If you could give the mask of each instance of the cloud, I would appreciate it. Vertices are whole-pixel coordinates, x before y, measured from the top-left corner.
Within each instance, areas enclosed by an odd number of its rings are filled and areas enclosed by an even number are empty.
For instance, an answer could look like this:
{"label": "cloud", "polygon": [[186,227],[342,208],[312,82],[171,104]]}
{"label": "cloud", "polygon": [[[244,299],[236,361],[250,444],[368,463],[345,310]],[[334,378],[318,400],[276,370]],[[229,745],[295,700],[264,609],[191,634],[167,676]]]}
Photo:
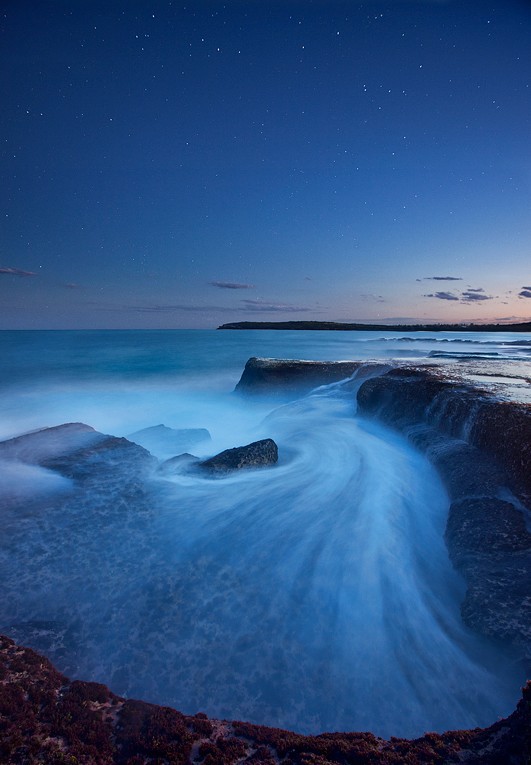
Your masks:
{"label": "cloud", "polygon": [[468,302],[490,300],[494,297],[484,294],[478,290],[473,290],[471,289],[462,293],[462,302]]}
{"label": "cloud", "polygon": [[531,298],[531,288],[525,287],[519,292],[519,297],[527,298]]}
{"label": "cloud", "polygon": [[380,303],[384,303],[387,302],[385,298],[383,296],[369,293],[370,294],[362,294],[361,293],[360,298],[364,300],[372,301]]}
{"label": "cloud", "polygon": [[531,317],[526,318],[521,316],[510,315],[512,316],[508,316],[496,317],[495,316],[494,321],[499,322],[506,322],[515,323],[513,322],[521,323],[531,321]]}
{"label": "cloud", "polygon": [[118,307],[114,306],[103,306],[105,310],[118,311],[126,310],[141,313],[171,313],[180,311],[195,312],[208,312],[208,311],[224,313],[234,312],[233,308],[221,306],[203,305],[195,305],[177,304],[163,305],[154,304],[150,305],[127,305]]}
{"label": "cloud", "polygon": [[483,288],[468,288],[468,289],[457,294],[451,292],[441,291],[424,295],[424,297],[436,298],[442,300],[455,301],[467,304],[474,302],[479,302],[493,299],[493,296],[487,295],[484,292]]}
{"label": "cloud", "polygon": [[431,277],[424,277],[424,280],[449,281],[461,281],[462,279],[461,277],[443,276],[433,276]]}
{"label": "cloud", "polygon": [[423,296],[426,297],[435,298],[443,300],[455,301],[459,301],[459,297],[451,293],[447,292],[440,291],[435,293],[431,293]]}
{"label": "cloud", "polygon": [[316,310],[311,308],[292,305],[293,304],[275,303],[267,302],[259,299],[253,300],[247,299],[241,301],[244,305],[244,310],[256,312],[283,312],[287,313],[306,312]]}
{"label": "cloud", "polygon": [[35,272],[27,271],[16,268],[8,267],[0,267],[0,274],[4,274],[14,276],[24,277],[35,276],[36,274]]}
{"label": "cloud", "polygon": [[79,284],[75,283],[67,283],[63,286],[69,289],[80,289],[81,287]]}
{"label": "cloud", "polygon": [[216,313],[226,314],[254,312],[285,312],[289,313],[314,311],[318,309],[281,303],[272,303],[260,300],[243,300],[244,305],[234,307],[214,305],[166,304],[124,305],[118,306],[95,302],[90,302],[86,304],[96,306],[101,310],[116,312],[128,311],[137,313],[168,314],[179,312]]}
{"label": "cloud", "polygon": [[237,290],[240,289],[254,289],[256,285],[249,284],[232,282],[218,281],[210,281],[209,284],[216,287],[223,289]]}

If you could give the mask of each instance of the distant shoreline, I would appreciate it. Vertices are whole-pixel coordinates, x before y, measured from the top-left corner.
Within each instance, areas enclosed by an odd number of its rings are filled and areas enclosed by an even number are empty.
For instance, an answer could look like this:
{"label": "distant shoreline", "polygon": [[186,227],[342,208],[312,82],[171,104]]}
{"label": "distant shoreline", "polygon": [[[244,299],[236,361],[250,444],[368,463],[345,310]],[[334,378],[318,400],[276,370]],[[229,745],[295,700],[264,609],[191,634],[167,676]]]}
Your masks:
{"label": "distant shoreline", "polygon": [[508,324],[420,324],[416,325],[406,324],[402,325],[350,323],[336,322],[304,321],[270,322],[247,322],[222,323],[217,329],[224,330],[321,330],[344,331],[381,331],[414,332],[424,331],[437,332],[531,332],[531,322]]}

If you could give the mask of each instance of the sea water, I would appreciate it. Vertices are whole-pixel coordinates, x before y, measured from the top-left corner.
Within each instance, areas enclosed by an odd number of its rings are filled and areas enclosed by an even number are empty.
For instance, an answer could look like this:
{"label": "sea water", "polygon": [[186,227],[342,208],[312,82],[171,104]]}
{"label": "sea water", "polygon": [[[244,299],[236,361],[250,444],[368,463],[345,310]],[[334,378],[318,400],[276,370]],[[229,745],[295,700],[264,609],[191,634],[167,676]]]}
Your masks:
{"label": "sea water", "polygon": [[[494,370],[521,369],[531,358],[531,336],[510,334],[234,331],[18,332],[1,332],[0,438],[67,422],[85,422],[103,433],[124,436],[159,423],[172,428],[208,428],[213,439],[198,444],[194,454],[201,457],[270,436],[279,446],[279,465],[214,480],[188,473],[148,476],[141,506],[124,489],[118,500],[94,479],[84,491],[58,473],[29,465],[0,464],[0,580],[0,631],[45,652],[68,675],[106,683],[117,693],[223,718],[236,718],[312,733],[328,730],[370,730],[382,736],[414,736],[433,730],[487,725],[513,710],[524,677],[517,660],[463,626],[459,611],[466,585],[450,564],[443,537],[449,501],[435,469],[399,435],[356,415],[356,380],[322,387],[294,401],[242,398],[232,392],[249,356],[330,360],[353,359],[491,358]],[[163,442],[151,450],[161,461],[169,456]]]}

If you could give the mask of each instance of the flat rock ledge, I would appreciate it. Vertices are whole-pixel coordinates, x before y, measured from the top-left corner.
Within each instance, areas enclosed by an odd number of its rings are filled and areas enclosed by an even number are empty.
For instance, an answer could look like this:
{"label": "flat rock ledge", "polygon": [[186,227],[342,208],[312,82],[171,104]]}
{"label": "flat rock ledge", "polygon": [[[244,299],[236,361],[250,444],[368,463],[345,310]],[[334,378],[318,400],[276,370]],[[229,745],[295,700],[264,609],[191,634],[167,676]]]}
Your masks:
{"label": "flat rock ledge", "polygon": [[510,716],[485,729],[454,731],[441,734],[431,733],[414,740],[393,738],[388,742],[369,733],[327,733],[316,736],[305,736],[283,730],[234,721],[213,720],[201,713],[190,717],[170,708],[115,696],[106,686],[91,682],[71,681],[57,671],[49,661],[32,650],[18,645],[8,638],[0,635],[0,762],[12,765],[144,765],[150,763],[181,765],[232,765],[247,763],[255,765],[325,765],[336,763],[343,765],[417,765],[467,762],[471,765],[529,764],[531,754],[531,682],[523,690],[523,696]]}
{"label": "flat rock ledge", "polygon": [[362,366],[363,362],[351,361],[326,362],[274,359],[252,357],[247,362],[240,380],[234,389],[239,393],[254,396],[262,394],[283,396],[295,392],[299,393],[308,391],[320,385],[328,384],[348,378]]}
{"label": "flat rock ledge", "polygon": [[[250,358],[235,390],[248,394],[290,395],[354,375],[356,384],[351,386],[360,415],[375,418],[402,433],[427,456],[437,469],[447,489],[451,502],[445,537],[451,561],[466,579],[467,591],[461,610],[464,622],[480,633],[515,649],[517,657],[523,660],[527,671],[531,671],[531,535],[529,531],[531,515],[531,404],[521,401],[504,399],[496,383],[489,385],[489,380],[499,381],[499,374],[493,373],[492,362],[407,364],[399,362],[387,365],[370,362],[315,362]],[[525,394],[530,383],[524,379]]]}

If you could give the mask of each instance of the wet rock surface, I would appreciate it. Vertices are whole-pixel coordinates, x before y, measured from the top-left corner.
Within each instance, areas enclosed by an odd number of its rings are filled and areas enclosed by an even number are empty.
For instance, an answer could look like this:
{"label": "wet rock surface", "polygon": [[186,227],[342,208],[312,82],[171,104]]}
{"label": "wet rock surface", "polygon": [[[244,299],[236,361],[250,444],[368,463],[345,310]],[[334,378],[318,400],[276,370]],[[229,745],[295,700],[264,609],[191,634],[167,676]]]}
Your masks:
{"label": "wet rock surface", "polygon": [[158,470],[159,474],[168,476],[185,472],[192,468],[200,462],[200,458],[192,454],[185,452],[162,462],[159,466]]}
{"label": "wet rock surface", "polygon": [[[358,405],[361,413],[376,416],[382,421],[405,432],[411,425],[422,423],[435,429],[438,433],[465,441],[493,459],[505,472],[505,478],[515,490],[531,495],[531,405],[517,400],[513,401],[502,400],[468,376],[466,365],[457,371],[455,366],[427,365],[416,367],[400,367],[364,382],[357,395]],[[474,363],[473,370],[477,372],[478,362]]]}
{"label": "wet rock surface", "polygon": [[[45,429],[0,443],[2,470],[21,466],[37,466],[64,482],[52,491],[21,496],[5,494],[0,483],[0,504],[6,544],[0,553],[4,583],[12,574],[6,562],[10,548],[25,549],[32,539],[32,553],[23,570],[17,572],[18,586],[34,591],[36,603],[31,621],[18,607],[18,598],[13,594],[3,602],[11,617],[3,621],[0,630],[43,651],[51,651],[67,672],[78,673],[78,648],[97,641],[109,628],[104,616],[88,630],[82,619],[67,603],[82,603],[86,589],[94,588],[95,572],[101,581],[116,582],[132,577],[135,566],[118,568],[114,560],[101,554],[109,533],[141,535],[152,506],[148,481],[158,462],[148,451],[126,439],[102,434],[85,425],[77,423]],[[84,561],[78,569],[68,568],[62,576],[62,596],[50,598],[49,568],[51,559],[60,568],[65,555],[75,562]],[[37,542],[40,533],[48,538],[46,546]],[[149,553],[149,538],[144,541],[145,554]]]}
{"label": "wet rock surface", "polygon": [[266,467],[277,463],[278,459],[278,449],[276,443],[271,439],[263,439],[244,446],[228,449],[209,459],[197,464],[201,469],[213,474],[222,475],[233,471],[242,469]]}
{"label": "wet rock surface", "polygon": [[14,765],[34,765],[45,763],[56,765],[143,765],[149,763],[197,763],[227,765],[239,763],[298,765],[340,763],[344,765],[389,765],[463,762],[487,765],[527,765],[531,754],[531,682],[523,691],[523,696],[510,716],[484,729],[453,731],[441,734],[429,733],[415,740],[393,738],[388,742],[369,733],[327,733],[316,736],[305,736],[278,729],[235,721],[231,722],[209,719],[204,714],[184,715],[170,708],[119,697],[102,684],[70,680],[55,670],[50,662],[31,649],[21,647],[8,638],[0,636],[0,761]]}
{"label": "wet rock surface", "polygon": [[[461,609],[464,621],[479,632],[513,645],[531,662],[531,599],[528,594],[531,577],[531,538],[524,521],[528,496],[531,492],[531,406],[520,402],[498,401],[487,392],[468,383],[466,378],[449,379],[438,366],[421,368],[399,368],[361,384],[357,397],[359,410],[362,414],[374,416],[402,432],[427,454],[440,473],[452,500],[446,534],[449,554],[457,569],[464,575],[468,589]],[[499,499],[509,489],[521,496],[519,501],[513,496],[513,504]]]}
{"label": "wet rock surface", "polygon": [[235,389],[238,393],[255,396],[261,394],[285,396],[285,394],[306,392],[318,386],[335,382],[349,377],[364,364],[358,361],[319,362],[311,361],[272,359],[265,359],[253,357],[247,362],[240,380]]}
{"label": "wet rock surface", "polygon": [[177,455],[188,451],[198,444],[212,439],[209,431],[205,428],[196,428],[176,429],[160,424],[137,431],[127,436],[129,440],[143,447],[154,454],[158,455],[159,453]]}
{"label": "wet rock surface", "polygon": [[526,528],[523,514],[510,503],[493,497],[482,497],[462,500],[451,504],[445,536],[451,559],[456,567],[465,577],[468,587],[462,607],[462,615],[467,624],[486,635],[512,644],[520,649],[529,657],[531,653],[531,609],[530,605],[531,559],[531,535]]}
{"label": "wet rock surface", "polygon": [[135,470],[139,478],[144,477],[155,466],[156,461],[145,449],[126,439],[103,434],[82,423],[69,423],[32,432],[0,443],[0,459],[41,466],[55,471],[66,477],[81,481],[95,480],[99,482],[107,480],[118,481],[125,471]]}
{"label": "wet rock surface", "polygon": [[47,458],[65,456],[78,450],[92,446],[102,441],[106,437],[91,427],[82,423],[68,423],[57,426],[42,429],[0,442],[0,459],[13,460],[35,464],[42,464]]}

